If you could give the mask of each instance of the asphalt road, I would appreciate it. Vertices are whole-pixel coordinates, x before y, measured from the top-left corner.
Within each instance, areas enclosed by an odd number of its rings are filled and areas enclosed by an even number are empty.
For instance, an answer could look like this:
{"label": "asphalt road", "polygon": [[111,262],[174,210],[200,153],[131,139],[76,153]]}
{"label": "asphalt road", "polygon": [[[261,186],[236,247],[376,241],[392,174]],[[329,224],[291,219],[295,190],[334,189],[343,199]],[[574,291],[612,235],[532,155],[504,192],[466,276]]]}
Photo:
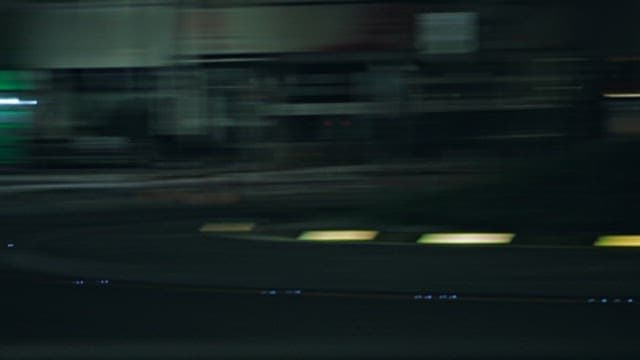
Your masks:
{"label": "asphalt road", "polygon": [[640,252],[628,249],[496,247],[429,247],[412,244],[335,244],[277,241],[287,234],[267,236],[259,231],[240,234],[203,234],[198,231],[204,222],[249,221],[270,225],[310,220],[330,211],[303,211],[293,206],[253,206],[185,206],[111,209],[92,212],[82,211],[5,217],[1,228],[6,246],[0,253],[2,272],[0,359],[174,358],[310,358],[559,359],[634,358],[640,349],[637,326],[640,277]]}
{"label": "asphalt road", "polygon": [[0,349],[3,359],[189,359],[198,358],[289,359],[357,358],[504,359],[573,359],[634,358],[640,349],[637,339],[638,307],[565,302],[517,301],[502,299],[439,301],[415,300],[407,297],[351,296],[324,293],[275,296],[202,287],[194,288],[152,284],[114,282],[107,285],[87,284],[80,286],[32,275],[18,276],[14,273],[10,278],[4,277]]}

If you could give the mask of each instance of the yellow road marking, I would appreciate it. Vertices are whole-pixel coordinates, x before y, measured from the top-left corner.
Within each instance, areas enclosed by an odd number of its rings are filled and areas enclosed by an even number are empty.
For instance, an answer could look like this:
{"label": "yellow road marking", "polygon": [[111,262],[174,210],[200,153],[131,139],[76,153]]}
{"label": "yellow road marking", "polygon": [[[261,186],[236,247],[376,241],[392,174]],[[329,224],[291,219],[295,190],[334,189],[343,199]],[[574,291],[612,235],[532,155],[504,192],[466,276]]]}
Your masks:
{"label": "yellow road marking", "polygon": [[370,230],[316,230],[312,231],[304,231],[298,238],[298,240],[319,241],[363,241],[374,240],[378,234],[378,231]]}
{"label": "yellow road marking", "polygon": [[603,247],[636,247],[640,246],[640,235],[608,235],[599,237],[594,244],[594,246]]}
{"label": "yellow road marking", "polygon": [[504,244],[510,243],[515,235],[511,233],[435,233],[431,234],[424,234],[416,241],[421,244],[468,245],[481,245]]}
{"label": "yellow road marking", "polygon": [[253,230],[256,224],[253,223],[207,223],[200,228],[200,232],[249,232]]}

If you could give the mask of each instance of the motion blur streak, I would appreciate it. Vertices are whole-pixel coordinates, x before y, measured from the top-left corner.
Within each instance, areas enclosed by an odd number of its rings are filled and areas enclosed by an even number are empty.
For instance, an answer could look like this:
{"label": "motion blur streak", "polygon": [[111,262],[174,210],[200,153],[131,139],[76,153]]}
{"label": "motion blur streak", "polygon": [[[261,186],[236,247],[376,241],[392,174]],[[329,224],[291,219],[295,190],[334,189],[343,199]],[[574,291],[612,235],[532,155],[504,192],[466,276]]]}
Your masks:
{"label": "motion blur streak", "polygon": [[37,105],[37,100],[22,100],[18,98],[0,98],[0,105]]}
{"label": "motion blur streak", "polygon": [[417,242],[421,244],[435,244],[458,245],[475,245],[498,244],[506,244],[510,243],[515,235],[510,233],[441,233],[437,234],[423,234]]}
{"label": "motion blur streak", "polygon": [[640,93],[606,93],[602,95],[606,98],[640,98]]}
{"label": "motion blur streak", "polygon": [[374,240],[378,234],[378,231],[366,230],[332,230],[330,231],[307,231],[302,233],[298,238],[299,240],[322,241],[363,241]]}
{"label": "motion blur streak", "polygon": [[606,247],[636,247],[640,246],[640,235],[610,235],[606,236],[603,236],[597,239],[593,246]]}
{"label": "motion blur streak", "polygon": [[207,223],[200,228],[200,232],[248,232],[253,230],[255,224],[251,223]]}

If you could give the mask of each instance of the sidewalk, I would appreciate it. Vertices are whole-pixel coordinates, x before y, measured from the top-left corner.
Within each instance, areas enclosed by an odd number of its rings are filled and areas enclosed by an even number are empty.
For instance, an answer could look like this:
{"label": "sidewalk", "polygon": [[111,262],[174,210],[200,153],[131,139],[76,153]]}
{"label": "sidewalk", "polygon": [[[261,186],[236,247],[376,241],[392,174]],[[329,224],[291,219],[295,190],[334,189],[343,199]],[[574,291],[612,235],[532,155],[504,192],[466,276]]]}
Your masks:
{"label": "sidewalk", "polygon": [[14,174],[0,173],[0,193],[14,193],[42,191],[105,189],[135,189],[161,187],[209,185],[287,184],[291,183],[302,184],[311,184],[342,181],[354,181],[370,178],[390,176],[407,176],[449,173],[475,173],[481,171],[482,165],[474,164],[470,162],[413,162],[382,163],[360,165],[320,166],[279,170],[260,164],[241,164],[215,168],[209,167],[194,167],[183,169],[144,169],[140,168],[120,169],[33,171]]}

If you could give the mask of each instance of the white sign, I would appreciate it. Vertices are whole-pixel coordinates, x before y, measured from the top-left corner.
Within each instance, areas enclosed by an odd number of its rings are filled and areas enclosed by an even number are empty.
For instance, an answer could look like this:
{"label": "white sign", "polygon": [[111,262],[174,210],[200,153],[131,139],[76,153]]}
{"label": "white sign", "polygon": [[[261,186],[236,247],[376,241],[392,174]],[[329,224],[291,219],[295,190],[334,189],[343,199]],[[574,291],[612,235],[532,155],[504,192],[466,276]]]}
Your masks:
{"label": "white sign", "polygon": [[448,54],[463,54],[475,52],[477,48],[477,14],[470,12],[457,12],[453,13],[428,13],[418,14],[416,20],[417,41],[416,45],[419,50],[429,55]]}

